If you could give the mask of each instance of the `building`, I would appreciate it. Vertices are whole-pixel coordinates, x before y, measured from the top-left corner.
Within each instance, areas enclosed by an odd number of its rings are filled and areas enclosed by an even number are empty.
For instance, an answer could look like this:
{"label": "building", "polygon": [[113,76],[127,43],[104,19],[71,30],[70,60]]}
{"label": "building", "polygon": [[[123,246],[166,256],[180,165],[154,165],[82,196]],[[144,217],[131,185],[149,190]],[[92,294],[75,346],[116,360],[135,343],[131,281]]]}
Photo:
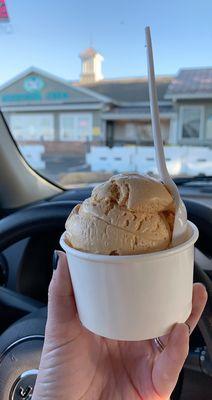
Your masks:
{"label": "building", "polygon": [[[108,147],[130,145],[151,146],[153,143],[149,102],[148,84],[147,77],[108,79],[104,79],[102,72],[102,65],[103,57],[91,47],[80,54],[82,65],[80,80],[75,82],[65,80],[34,67],[28,69],[4,84],[0,88],[0,107],[3,112],[14,135],[26,155],[31,152],[31,145],[35,154],[35,145],[39,154],[42,142],[43,159],[46,165],[63,165],[63,170],[67,167],[80,165],[86,162],[86,154],[91,146],[99,145]],[[212,68],[200,68],[196,69],[181,69],[176,77],[170,76],[157,76],[156,81],[162,134],[164,144],[173,145],[212,146]]]}
{"label": "building", "polygon": [[[0,87],[0,103],[1,109],[4,113],[15,136],[19,140],[68,140],[72,141],[88,139],[92,140],[93,136],[98,136],[101,132],[101,112],[111,100],[105,96],[94,92],[86,88],[72,85],[66,81],[36,68],[32,67],[22,73]],[[28,129],[26,133],[26,126]]]}
{"label": "building", "polygon": [[212,68],[190,68],[188,69],[181,69],[177,75],[172,81],[168,87],[165,98],[172,101],[173,107],[175,111],[177,120],[176,141],[179,144],[186,144],[198,146],[207,145],[212,146]]}
{"label": "building", "polygon": [[[148,85],[147,78],[111,79],[104,79],[101,70],[102,56],[93,49],[90,48],[80,55],[82,62],[82,71],[79,82],[71,83],[39,69],[32,67],[22,73],[0,87],[0,107],[5,114],[14,135],[18,140],[34,141],[38,140],[51,141],[99,141],[108,145],[119,144],[152,144],[150,117],[150,111],[148,101]],[[172,100],[164,98],[168,87],[173,77],[157,77],[157,85],[162,131],[165,143],[173,142],[174,130],[175,117],[173,111]]]}
{"label": "building", "polygon": [[[86,85],[91,91],[111,98],[111,105],[100,115],[105,126],[106,138],[106,144],[113,146],[114,144],[119,145],[127,144],[148,145],[154,144],[151,129],[151,120],[149,102],[148,82],[146,77],[141,78],[107,79],[94,83]],[[158,96],[162,135],[165,143],[175,143],[176,139],[175,136],[176,129],[175,125],[176,121],[176,117],[171,100],[165,98],[168,87],[172,80],[171,76],[162,76],[156,78],[157,91]]]}

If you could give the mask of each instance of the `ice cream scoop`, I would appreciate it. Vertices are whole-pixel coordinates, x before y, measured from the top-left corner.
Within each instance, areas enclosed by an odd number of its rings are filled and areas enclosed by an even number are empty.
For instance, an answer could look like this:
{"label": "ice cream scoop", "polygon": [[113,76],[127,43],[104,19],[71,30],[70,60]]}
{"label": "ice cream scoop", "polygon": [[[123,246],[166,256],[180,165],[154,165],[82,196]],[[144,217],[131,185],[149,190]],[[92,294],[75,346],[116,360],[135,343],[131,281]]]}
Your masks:
{"label": "ice cream scoop", "polygon": [[112,255],[119,255],[138,254],[152,252],[168,248],[171,242],[174,217],[174,203],[173,198],[164,184],[148,176],[136,174],[120,174],[112,177],[106,182],[97,186],[92,192],[91,197],[87,199],[81,204],[77,205],[72,211],[66,222],[66,241],[71,247],[85,252]]}

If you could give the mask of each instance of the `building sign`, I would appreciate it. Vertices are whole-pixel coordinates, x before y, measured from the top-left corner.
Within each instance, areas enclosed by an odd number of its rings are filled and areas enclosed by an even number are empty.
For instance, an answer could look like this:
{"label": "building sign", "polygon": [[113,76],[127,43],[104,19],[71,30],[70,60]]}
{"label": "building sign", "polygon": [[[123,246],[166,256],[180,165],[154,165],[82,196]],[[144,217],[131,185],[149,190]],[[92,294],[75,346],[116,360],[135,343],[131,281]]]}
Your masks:
{"label": "building sign", "polygon": [[49,91],[45,81],[41,77],[36,75],[32,75],[24,79],[21,92],[20,90],[12,92],[2,94],[0,97],[0,102],[4,104],[13,103],[19,103],[23,102],[27,103],[34,102],[32,103],[47,102],[63,102],[69,100],[70,96],[68,92],[61,90],[54,90],[49,87]]}
{"label": "building sign", "polygon": [[42,90],[45,84],[44,83],[43,79],[42,79],[38,76],[30,76],[25,79],[23,85],[24,89],[28,92],[38,92]]}
{"label": "building sign", "polygon": [[0,102],[5,103],[11,103],[30,102],[31,102],[54,101],[52,102],[67,100],[70,98],[69,94],[65,92],[59,92],[51,91],[44,94],[40,92],[30,93],[14,93],[6,94],[1,96]]}
{"label": "building sign", "polygon": [[5,0],[0,0],[0,22],[9,22],[9,16],[8,14],[6,5]]}

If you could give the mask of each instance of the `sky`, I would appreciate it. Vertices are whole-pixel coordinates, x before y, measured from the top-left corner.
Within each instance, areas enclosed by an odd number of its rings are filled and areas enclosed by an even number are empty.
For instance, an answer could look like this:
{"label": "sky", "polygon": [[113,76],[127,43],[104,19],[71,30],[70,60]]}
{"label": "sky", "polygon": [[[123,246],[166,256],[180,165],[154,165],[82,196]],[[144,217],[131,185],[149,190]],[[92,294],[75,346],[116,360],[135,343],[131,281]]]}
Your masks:
{"label": "sky", "polygon": [[75,80],[79,78],[81,66],[79,53],[92,44],[104,57],[103,71],[105,78],[140,76],[147,75],[144,29],[146,25],[150,25],[152,34],[156,75],[175,74],[182,67],[212,66],[212,0],[108,0],[104,1],[90,0],[6,0],[11,22],[9,28],[10,34],[6,33],[4,25],[0,24],[0,49],[1,53],[0,72],[0,85],[32,65],[69,80]]}

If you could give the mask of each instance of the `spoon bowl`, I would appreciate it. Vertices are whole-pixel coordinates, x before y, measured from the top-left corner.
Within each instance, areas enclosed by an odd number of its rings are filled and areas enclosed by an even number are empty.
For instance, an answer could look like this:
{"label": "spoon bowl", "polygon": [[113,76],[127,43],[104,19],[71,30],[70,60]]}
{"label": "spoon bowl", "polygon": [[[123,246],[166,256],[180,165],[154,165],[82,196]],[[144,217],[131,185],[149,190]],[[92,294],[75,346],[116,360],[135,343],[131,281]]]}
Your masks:
{"label": "spoon bowl", "polygon": [[175,183],[172,179],[168,180],[162,178],[163,182],[166,186],[172,195],[174,199],[175,207],[175,215],[173,232],[172,237],[172,246],[176,246],[186,240],[187,226],[187,211],[184,203],[181,198],[177,187]]}

